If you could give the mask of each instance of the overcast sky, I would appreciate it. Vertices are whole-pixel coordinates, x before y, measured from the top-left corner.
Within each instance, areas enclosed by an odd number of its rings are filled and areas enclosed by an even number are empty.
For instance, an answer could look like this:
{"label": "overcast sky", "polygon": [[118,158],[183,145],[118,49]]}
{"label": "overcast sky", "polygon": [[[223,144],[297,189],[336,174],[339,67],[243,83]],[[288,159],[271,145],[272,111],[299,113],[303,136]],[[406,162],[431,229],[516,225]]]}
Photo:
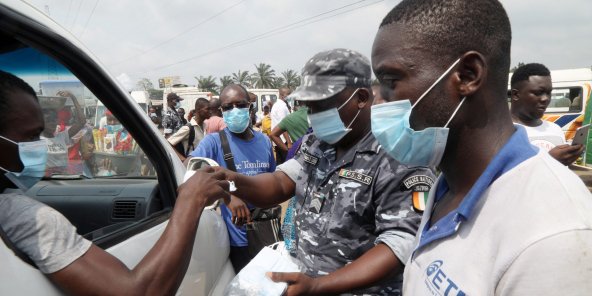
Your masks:
{"label": "overcast sky", "polygon": [[[100,60],[114,76],[128,75],[133,82],[147,76],[156,86],[158,77],[177,75],[187,84],[196,84],[194,76],[211,75],[218,77],[242,70],[254,71],[254,64],[264,62],[272,65],[278,74],[287,69],[300,70],[306,60],[319,51],[340,47],[351,48],[369,56],[378,25],[387,12],[401,1],[397,0],[196,0],[139,1],[134,0],[27,0],[77,36]],[[547,0],[532,1],[520,0],[501,0],[510,16],[513,31],[512,65],[522,62],[542,62],[552,69],[592,67],[592,24],[590,20],[592,0],[569,0],[565,1]]]}

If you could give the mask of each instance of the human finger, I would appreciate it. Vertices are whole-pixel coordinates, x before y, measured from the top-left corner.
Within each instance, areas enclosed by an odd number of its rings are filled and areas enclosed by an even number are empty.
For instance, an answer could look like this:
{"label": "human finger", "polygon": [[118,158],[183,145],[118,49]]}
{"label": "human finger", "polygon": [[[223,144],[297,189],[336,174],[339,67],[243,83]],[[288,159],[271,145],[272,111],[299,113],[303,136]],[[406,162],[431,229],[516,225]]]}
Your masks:
{"label": "human finger", "polygon": [[299,275],[299,273],[289,272],[291,273],[283,272],[267,272],[266,275],[270,279],[275,282],[285,282],[289,284],[295,283],[296,282]]}

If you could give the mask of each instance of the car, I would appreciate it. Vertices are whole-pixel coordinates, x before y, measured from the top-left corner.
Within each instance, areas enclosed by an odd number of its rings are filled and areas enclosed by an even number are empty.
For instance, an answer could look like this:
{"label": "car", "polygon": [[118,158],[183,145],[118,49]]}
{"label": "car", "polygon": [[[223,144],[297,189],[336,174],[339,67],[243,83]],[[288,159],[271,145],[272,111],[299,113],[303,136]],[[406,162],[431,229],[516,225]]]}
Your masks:
{"label": "car", "polygon": [[[0,3],[0,69],[15,74],[31,85],[38,93],[46,120],[57,121],[56,132],[66,131],[68,138],[67,159],[62,157],[67,151],[50,150],[47,173],[44,179],[28,190],[26,194],[58,210],[76,226],[79,233],[119,259],[130,268],[139,262],[161,236],[175,204],[177,186],[183,182],[186,169],[173,150],[136,102],[105,69],[97,59],[71,34],[35,8],[23,1],[5,0]],[[221,295],[235,274],[229,259],[229,240],[225,225],[220,215],[211,207],[202,213],[188,270],[176,294],[209,295]],[[2,241],[0,245],[0,295],[60,295],[61,293],[39,270],[23,261]],[[74,85],[84,85],[84,92],[64,89],[43,92],[40,86],[52,80],[80,81]],[[84,112],[86,122],[79,122],[78,110],[88,110],[102,105],[112,113],[106,115],[104,127],[94,125],[93,112]],[[67,132],[76,126],[75,133]]]}

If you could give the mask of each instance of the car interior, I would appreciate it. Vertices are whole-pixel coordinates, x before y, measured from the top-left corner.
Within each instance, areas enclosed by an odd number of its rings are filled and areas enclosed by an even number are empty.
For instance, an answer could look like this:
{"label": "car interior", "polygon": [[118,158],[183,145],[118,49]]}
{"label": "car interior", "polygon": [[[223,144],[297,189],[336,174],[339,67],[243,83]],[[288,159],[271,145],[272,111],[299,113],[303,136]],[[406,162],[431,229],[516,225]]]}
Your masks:
{"label": "car interior", "polygon": [[[26,81],[37,93],[44,114],[46,129],[42,135],[49,140],[48,168],[43,180],[27,191],[26,194],[58,210],[76,226],[79,233],[104,249],[169,218],[176,194],[176,182],[174,178],[174,170],[163,147],[157,142],[156,135],[147,131],[137,112],[129,112],[132,102],[124,98],[125,94],[112,84],[106,73],[90,71],[93,62],[73,46],[69,47],[60,38],[35,22],[24,19],[19,21],[27,23],[31,26],[17,26],[15,21],[0,20],[0,69],[12,73]],[[69,80],[80,81],[75,89],[49,81]],[[94,118],[107,118],[105,125],[99,126]],[[78,116],[79,112],[83,113],[84,121],[81,130]],[[73,96],[63,95],[64,90]],[[98,104],[105,108],[97,108]]]}

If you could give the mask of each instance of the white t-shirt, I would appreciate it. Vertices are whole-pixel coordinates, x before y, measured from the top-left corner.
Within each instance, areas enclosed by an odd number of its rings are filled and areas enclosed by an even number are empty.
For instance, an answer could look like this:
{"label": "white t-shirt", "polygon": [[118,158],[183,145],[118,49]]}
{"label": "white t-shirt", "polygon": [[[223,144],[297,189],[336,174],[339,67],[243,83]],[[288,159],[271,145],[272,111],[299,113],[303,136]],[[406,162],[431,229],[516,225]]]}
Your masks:
{"label": "white t-shirt", "polygon": [[271,129],[273,130],[281,121],[283,119],[290,113],[286,103],[282,100],[278,99],[273,106],[270,112],[271,122]]}
{"label": "white t-shirt", "polygon": [[67,266],[87,252],[92,243],[76,233],[76,229],[62,214],[52,208],[21,193],[0,193],[0,224],[13,244],[33,261],[42,273],[48,274],[56,272]]}
{"label": "white t-shirt", "polygon": [[456,210],[441,219],[435,225],[427,225],[436,197],[436,192],[445,193],[446,183],[441,177],[431,191],[416,239],[416,248],[405,268],[403,295],[589,295],[592,289],[592,196],[580,179],[571,171],[552,158],[543,150],[536,151],[529,143],[523,130],[518,144],[495,157]]}
{"label": "white t-shirt", "polygon": [[565,144],[565,135],[562,129],[557,124],[544,120],[543,120],[541,126],[533,127],[522,125],[526,129],[530,143],[546,151],[550,150],[556,146],[560,145]]}

